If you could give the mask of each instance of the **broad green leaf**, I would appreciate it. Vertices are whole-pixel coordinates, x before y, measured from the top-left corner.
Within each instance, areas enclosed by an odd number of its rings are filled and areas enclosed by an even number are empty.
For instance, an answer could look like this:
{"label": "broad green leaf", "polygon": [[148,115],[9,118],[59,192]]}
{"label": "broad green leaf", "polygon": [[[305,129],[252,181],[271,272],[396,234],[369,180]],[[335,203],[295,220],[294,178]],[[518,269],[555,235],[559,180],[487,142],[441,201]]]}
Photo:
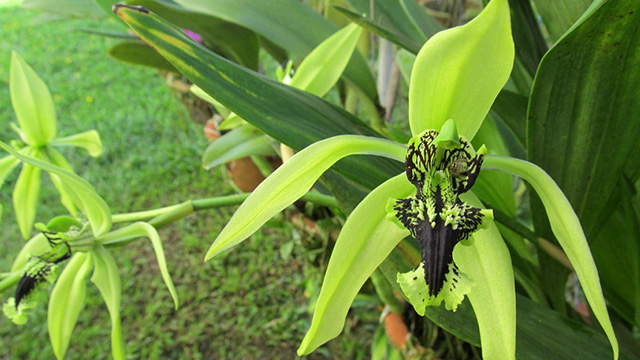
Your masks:
{"label": "broad green leaf", "polygon": [[[469,246],[463,243],[454,248],[453,257],[460,270],[468,276],[473,283],[473,288],[467,295],[475,313],[477,319],[480,335],[483,359],[515,359],[516,337],[516,305],[514,279],[511,261],[508,250],[497,227],[494,223],[490,223],[487,228],[478,230],[472,234],[473,244]],[[461,195],[462,200],[475,207],[483,208],[482,203],[470,192]]]}
{"label": "broad green leaf", "polygon": [[86,283],[89,275],[93,267],[93,262],[91,254],[87,253],[76,253],[71,259],[59,277],[51,293],[49,302],[47,323],[49,335],[54,353],[58,359],[63,359],[67,349],[80,312],[84,305],[86,293]]}
{"label": "broad green leaf", "polygon": [[13,51],[12,54],[10,70],[10,92],[12,104],[21,129],[29,145],[36,146],[46,145],[56,134],[56,113],[51,95],[46,85],[38,76],[31,67],[27,64],[17,52]]}
{"label": "broad green leaf", "polygon": [[345,8],[337,6],[336,10],[353,22],[359,25],[364,29],[381,37],[413,53],[417,53],[424,42],[425,41],[417,42],[400,34],[393,32],[393,30],[386,28],[369,20],[365,14],[357,13],[351,11]]}
{"label": "broad green leaf", "polygon": [[341,231],[331,255],[319,297],[316,304],[311,325],[298,350],[300,356],[308,354],[324,343],[336,337],[342,332],[347,313],[361,287],[376,269],[402,239],[409,235],[409,230],[399,228],[393,221],[387,219],[386,205],[389,198],[404,198],[415,192],[415,187],[408,182],[405,174],[401,174],[384,183],[372,191],[351,213]]}
{"label": "broad green leaf", "polygon": [[[153,15],[140,10],[120,6],[116,9],[119,15],[136,33],[153,46],[186,76],[211,96],[244,119],[275,139],[297,151],[319,140],[342,134],[359,134],[378,137],[378,134],[346,111],[310,94],[280,83],[274,82],[246,69],[234,65],[195,43],[178,29]],[[390,160],[372,157],[363,157],[356,159],[346,159],[335,165],[337,170],[353,180],[371,188],[378,185],[389,177],[387,170],[396,174],[404,169],[401,165]]]}
{"label": "broad green leaf", "polygon": [[513,66],[514,56],[514,46],[511,34],[509,8],[507,0],[493,0],[477,17],[465,25],[440,32],[427,41],[418,54],[413,68],[409,90],[409,118],[412,134],[416,135],[427,129],[439,129],[446,120],[453,119],[457,124],[460,134],[469,139],[473,138],[499,92],[506,82]]}
{"label": "broad green leaf", "polygon": [[[639,45],[640,25],[640,1],[608,1],[553,47],[543,59],[534,84],[529,107],[527,128],[529,160],[539,165],[555,179],[573,206],[583,225],[587,239],[591,240],[620,203],[620,194],[616,189],[623,173],[632,183],[640,179],[640,147],[636,146],[640,134],[640,86],[640,71],[640,52],[636,51]],[[541,235],[546,236],[544,221],[538,221],[542,212],[542,208],[532,203],[535,227]]]}
{"label": "broad green leaf", "polygon": [[165,1],[151,0],[129,0],[126,4],[139,5],[155,13],[175,25],[199,34],[204,41],[218,53],[250,69],[257,70],[258,66],[259,38],[254,32],[243,27],[199,11],[193,11],[179,5]]}
{"label": "broad green leaf", "polygon": [[[39,159],[52,164],[70,172],[74,172],[71,166],[61,153],[49,146],[43,148],[39,155],[40,155]],[[68,193],[60,177],[52,173],[48,173],[54,185],[60,194],[62,204],[74,217],[77,216],[77,209],[72,198]]]}
{"label": "broad green leaf", "polygon": [[[13,201],[15,214],[21,234],[26,239],[30,238],[33,230],[33,225],[35,218],[38,198],[40,187],[40,181],[41,169],[28,163],[25,163],[16,182],[12,197]],[[32,154],[37,155],[38,151],[32,151]]]}
{"label": "broad green leaf", "polygon": [[[196,10],[244,27],[254,31],[271,42],[298,56],[305,56],[323,41],[336,31],[336,27],[307,5],[296,0],[273,0],[267,1],[241,0],[177,0],[176,2],[189,9]],[[344,73],[344,77],[361,89],[367,97],[375,101],[377,97],[375,81],[364,56],[356,51]]]}
{"label": "broad green leaf", "polygon": [[533,0],[537,10],[540,14],[543,22],[548,30],[550,39],[553,42],[557,41],[578,19],[582,15],[592,2],[592,0]]}
{"label": "broad green leaf", "polygon": [[124,342],[123,342],[121,330],[120,305],[121,301],[121,283],[117,265],[112,256],[104,247],[99,246],[91,252],[95,268],[91,280],[96,286],[100,292],[108,309],[111,321],[111,339],[112,355],[115,360],[125,360],[125,355]]}
{"label": "broad green leaf", "polygon": [[233,160],[253,155],[271,155],[276,153],[268,142],[266,136],[262,134],[259,130],[250,125],[246,125],[237,128],[225,134],[210,144],[205,151],[202,160],[202,164],[205,169],[209,169]]}
{"label": "broad green leaf", "polygon": [[357,45],[362,29],[355,24],[351,24],[335,33],[325,40],[308,55],[305,58],[297,69],[289,84],[289,85],[308,92],[320,97],[324,96],[335,84],[339,79],[349,61]]}
{"label": "broad green leaf", "polygon": [[522,178],[528,182],[536,192],[543,203],[553,232],[566,254],[574,268],[589,304],[596,318],[607,335],[612,346],[614,359],[618,358],[618,343],[608,315],[596,267],[590,252],[588,244],[577,216],[563,192],[549,175],[536,165],[522,160],[512,158],[493,156],[486,156],[483,168],[502,170]]}
{"label": "broad green leaf", "polygon": [[51,141],[51,145],[56,146],[68,146],[84,148],[88,152],[90,156],[95,157],[99,156],[103,150],[102,144],[100,138],[100,136],[96,130],[91,130],[69,136],[61,138],[56,138]]}
{"label": "broad green leaf", "polygon": [[[105,238],[111,239],[115,239],[121,237],[126,238],[141,237],[145,237],[149,238],[157,258],[159,268],[163,279],[173,299],[175,305],[175,309],[177,309],[179,303],[177,293],[168,270],[163,248],[162,241],[156,229],[150,224],[143,222],[136,222],[125,227],[114,231],[106,235]],[[98,238],[97,242],[105,242],[104,238]]]}
{"label": "broad green leaf", "polygon": [[519,94],[505,90],[502,90],[498,95],[491,109],[491,115],[502,121],[513,134],[522,147],[526,144],[526,118],[527,114],[528,98]]}
{"label": "broad green leaf", "polygon": [[10,155],[0,159],[0,186],[2,186],[3,185],[6,178],[15,168],[19,163],[18,159]]}
{"label": "broad green leaf", "polygon": [[177,73],[177,70],[151,47],[139,41],[123,41],[111,46],[108,51],[108,55],[117,60],[130,64],[150,67],[161,70]]}
{"label": "broad green leaf", "polygon": [[415,1],[409,0],[399,0],[395,1],[381,0],[347,0],[355,9],[357,13],[363,14],[366,19],[373,19],[373,24],[386,29],[393,33],[397,34],[416,43],[420,46],[425,43],[426,39],[445,28],[432,17],[428,15],[425,8],[420,5]]}
{"label": "broad green leaf", "polygon": [[283,164],[258,186],[237,210],[211,246],[206,255],[205,260],[210,259],[221,252],[238,244],[251,235],[273,216],[294,202],[311,189],[320,176],[339,160],[349,155],[362,154],[369,154],[383,156],[403,161],[407,149],[402,145],[391,141],[374,138],[350,135],[343,135],[319,141],[296,154]]}
{"label": "broad green leaf", "polygon": [[92,186],[85,180],[73,173],[56,166],[41,161],[32,157],[21,154],[3,142],[0,142],[0,147],[23,162],[57,175],[64,185],[67,192],[71,197],[76,205],[80,208],[91,224],[94,236],[99,236],[107,232],[111,227],[111,212],[105,201],[97,194]]}

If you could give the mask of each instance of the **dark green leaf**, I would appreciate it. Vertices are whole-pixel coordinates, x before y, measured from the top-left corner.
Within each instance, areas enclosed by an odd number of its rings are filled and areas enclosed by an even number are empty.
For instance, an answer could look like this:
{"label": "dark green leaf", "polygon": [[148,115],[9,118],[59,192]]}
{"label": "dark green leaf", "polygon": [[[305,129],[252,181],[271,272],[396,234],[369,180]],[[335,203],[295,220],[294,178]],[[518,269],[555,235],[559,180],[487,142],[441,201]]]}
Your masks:
{"label": "dark green leaf", "polygon": [[[118,14],[142,38],[153,46],[186,76],[203,90],[250,123],[282,143],[299,150],[319,140],[341,134],[358,134],[372,136],[380,136],[359,120],[342,109],[310,94],[276,82],[229,62],[192,41],[178,29],[148,12],[125,7],[118,7]],[[389,171],[396,174],[403,171],[402,166],[389,160],[373,157],[346,158],[335,165],[336,169],[352,179],[368,187],[375,187],[389,177]]]}
{"label": "dark green leaf", "polygon": [[510,0],[509,3],[511,11],[512,30],[515,46],[517,56],[532,77],[536,72],[537,68],[540,61],[547,50],[547,46],[541,33],[537,19],[528,0]]}
{"label": "dark green leaf", "polygon": [[112,57],[120,61],[136,65],[140,65],[177,73],[178,71],[166,60],[151,47],[144,43],[137,41],[126,41],[115,44],[109,49],[108,54]]}
{"label": "dark green leaf", "polygon": [[533,0],[549,33],[550,39],[552,42],[558,40],[591,4],[593,0]]}

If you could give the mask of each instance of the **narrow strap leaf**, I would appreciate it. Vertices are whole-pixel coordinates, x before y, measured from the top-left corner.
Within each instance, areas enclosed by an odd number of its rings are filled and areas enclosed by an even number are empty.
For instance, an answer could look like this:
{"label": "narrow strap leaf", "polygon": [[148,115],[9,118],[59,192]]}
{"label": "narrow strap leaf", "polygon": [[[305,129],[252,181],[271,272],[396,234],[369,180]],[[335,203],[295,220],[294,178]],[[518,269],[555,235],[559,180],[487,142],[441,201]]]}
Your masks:
{"label": "narrow strap leaf", "polygon": [[404,198],[415,192],[413,185],[408,182],[405,174],[400,174],[384,183],[369,193],[350,215],[340,233],[330,259],[321,290],[314,312],[312,323],[298,350],[299,355],[307,355],[321,345],[339,335],[343,328],[347,313],[360,288],[400,241],[409,235],[409,231],[396,225],[394,221],[387,219],[386,205],[389,198]]}
{"label": "narrow strap leaf", "polygon": [[308,192],[321,175],[339,160],[347,156],[357,154],[369,154],[383,156],[403,161],[407,150],[404,146],[394,142],[377,138],[349,135],[342,135],[323,140],[311,145],[292,157],[257,187],[238,209],[211,246],[204,259],[208,260],[221,252],[238,244],[255,232],[268,220]]}
{"label": "narrow strap leaf", "polygon": [[520,177],[527,181],[540,197],[547,213],[552,230],[574,268],[577,274],[586,297],[596,317],[610,341],[613,351],[613,358],[618,359],[618,343],[610,321],[600,283],[598,273],[585,236],[578,218],[571,205],[562,191],[555,182],[546,172],[536,165],[523,160],[513,158],[496,156],[487,156],[484,163],[484,167],[504,171]]}

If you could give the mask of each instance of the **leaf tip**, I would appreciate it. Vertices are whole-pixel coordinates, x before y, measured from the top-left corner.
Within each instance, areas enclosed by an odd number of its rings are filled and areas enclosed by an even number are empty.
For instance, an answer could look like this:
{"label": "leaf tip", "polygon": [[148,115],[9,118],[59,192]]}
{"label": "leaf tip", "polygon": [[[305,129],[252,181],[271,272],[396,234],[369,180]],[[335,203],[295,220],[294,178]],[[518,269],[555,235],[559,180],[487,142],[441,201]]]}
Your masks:
{"label": "leaf tip", "polygon": [[121,4],[115,4],[112,6],[112,10],[117,16],[121,17],[121,15],[120,10],[124,8],[136,11],[137,12],[145,14],[150,14],[149,10],[148,10],[141,6],[137,6]]}

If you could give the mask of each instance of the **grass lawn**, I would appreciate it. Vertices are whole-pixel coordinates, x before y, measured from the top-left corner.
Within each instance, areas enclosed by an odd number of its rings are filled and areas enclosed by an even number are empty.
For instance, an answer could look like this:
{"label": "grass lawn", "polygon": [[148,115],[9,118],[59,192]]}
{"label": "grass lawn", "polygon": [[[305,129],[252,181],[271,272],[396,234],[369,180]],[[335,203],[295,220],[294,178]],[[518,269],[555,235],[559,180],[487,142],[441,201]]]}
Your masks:
{"label": "grass lawn", "polygon": [[[115,214],[164,206],[190,199],[230,194],[234,191],[223,180],[220,171],[206,172],[199,164],[206,142],[201,127],[190,120],[185,110],[154,70],[124,65],[108,58],[105,52],[116,41],[69,30],[75,26],[124,31],[114,20],[59,22],[36,25],[30,23],[38,14],[18,8],[1,8],[0,16],[0,139],[8,141],[17,137],[8,124],[15,120],[9,97],[9,69],[11,50],[17,50],[49,86],[57,109],[59,135],[69,135],[94,128],[100,133],[105,150],[99,158],[92,159],[82,150],[70,149],[64,153],[78,173],[87,179],[105,199]],[[292,255],[283,260],[281,249],[297,231],[291,228],[263,230],[241,246],[207,263],[202,262],[206,250],[234,209],[218,209],[198,213],[161,231],[169,267],[181,301],[180,309],[175,312],[168,292],[164,286],[149,241],[139,241],[115,251],[123,286],[122,307],[123,336],[130,359],[185,358],[258,359],[293,358],[309,322],[304,284],[314,273],[307,265],[301,247],[294,247]],[[17,327],[0,314],[0,358],[31,359],[54,359],[47,334],[46,303],[51,286],[43,286],[34,297],[40,302],[26,326]],[[106,308],[95,287],[89,283],[87,300],[67,352],[67,359],[110,359],[110,323]],[[359,309],[348,323],[355,324],[363,317],[368,320],[314,354],[313,358],[366,358],[377,313],[367,304]],[[12,209],[11,195],[17,176],[16,170],[1,188],[0,201],[4,208],[2,219],[3,237],[0,249],[0,272],[8,270],[14,256],[24,243],[18,231]],[[64,211],[48,177],[44,175],[37,221],[44,222]],[[2,304],[13,294],[5,293],[0,296]]]}

